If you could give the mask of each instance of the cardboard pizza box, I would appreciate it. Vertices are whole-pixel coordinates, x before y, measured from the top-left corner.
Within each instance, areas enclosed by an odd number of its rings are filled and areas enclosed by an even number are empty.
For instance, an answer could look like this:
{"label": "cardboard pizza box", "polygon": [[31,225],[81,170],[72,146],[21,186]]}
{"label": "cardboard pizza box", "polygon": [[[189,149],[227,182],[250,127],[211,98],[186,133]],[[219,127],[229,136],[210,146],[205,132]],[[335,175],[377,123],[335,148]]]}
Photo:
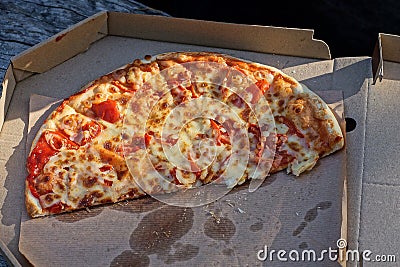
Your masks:
{"label": "cardboard pizza box", "polygon": [[[368,100],[377,93],[375,88],[385,91],[387,86],[398,85],[399,61],[399,37],[381,33],[374,58],[364,57],[331,59],[329,48],[323,41],[313,39],[313,31],[309,30],[235,24],[123,13],[101,12],[12,58],[3,81],[3,94],[0,100],[0,165],[0,198],[1,212],[0,238],[21,265],[52,265],[66,266],[71,264],[93,266],[132,262],[140,264],[208,265],[212,264],[251,265],[270,264],[280,266],[283,262],[257,259],[265,248],[290,251],[314,250],[318,253],[327,248],[338,249],[337,240],[345,239],[350,249],[359,249],[361,194],[364,180],[375,172],[374,163],[366,167],[365,162],[374,158],[370,143],[379,132],[373,127],[367,127],[368,123],[378,123],[367,116],[372,112]],[[146,198],[67,214],[36,219],[27,218],[24,202],[24,180],[26,176],[25,163],[30,141],[37,125],[41,122],[57,100],[67,97],[92,80],[138,58],[170,51],[216,51],[277,67],[319,93],[342,114],[344,109],[344,114],[355,128],[346,134],[346,148],[321,160],[315,169],[297,179],[282,172],[271,176],[252,194],[244,187],[239,187],[216,202],[205,206],[189,209],[168,206],[150,198]],[[178,227],[159,232],[165,219],[177,220]],[[324,266],[338,266],[346,263],[324,257]],[[321,262],[302,261],[301,266],[319,266]],[[380,109],[382,103],[374,102],[372,108]],[[379,76],[383,80],[372,85]],[[394,131],[387,135],[396,139]],[[377,147],[383,154],[382,161],[388,156]]]}

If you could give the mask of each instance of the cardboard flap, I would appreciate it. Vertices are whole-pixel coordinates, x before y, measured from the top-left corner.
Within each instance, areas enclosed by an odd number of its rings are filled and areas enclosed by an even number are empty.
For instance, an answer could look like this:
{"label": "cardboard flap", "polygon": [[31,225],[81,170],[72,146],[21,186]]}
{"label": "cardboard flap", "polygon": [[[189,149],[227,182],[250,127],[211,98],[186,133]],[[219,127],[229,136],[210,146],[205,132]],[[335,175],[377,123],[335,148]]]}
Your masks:
{"label": "cardboard flap", "polygon": [[19,69],[13,69],[14,76],[16,80],[17,81],[21,81],[35,74],[34,72],[27,71]]}
{"label": "cardboard flap", "polygon": [[114,35],[182,43],[245,50],[266,53],[297,56],[309,58],[328,59],[331,57],[329,49],[326,43],[320,40],[313,39],[313,30],[252,25],[250,29],[248,25],[187,19],[157,16],[153,15],[145,15],[111,12],[109,12],[109,34]]}
{"label": "cardboard flap", "polygon": [[14,69],[17,70],[23,71],[24,75],[17,75],[22,79],[28,76],[25,72],[40,73],[44,72],[69,59],[77,54],[87,50],[91,43],[103,37],[107,34],[107,12],[101,12],[65,30],[43,42],[36,45],[16,56],[11,59]]}
{"label": "cardboard flap", "polygon": [[380,33],[380,39],[381,43],[383,60],[389,61],[396,62],[400,63],[400,36],[382,33]]}
{"label": "cardboard flap", "polygon": [[[400,36],[382,33],[379,33],[377,43],[376,43],[372,59],[373,77],[374,75],[373,82],[374,84],[379,77],[380,82],[384,76],[384,61],[395,63],[400,63]],[[385,78],[392,79],[400,79],[400,67],[389,63],[387,66],[387,71],[385,71]]]}
{"label": "cardboard flap", "polygon": [[12,95],[16,85],[16,80],[13,74],[12,67],[10,64],[5,74],[2,84],[2,90],[0,90],[1,94],[0,95],[0,131],[1,131],[7,112],[9,104],[11,100]]}

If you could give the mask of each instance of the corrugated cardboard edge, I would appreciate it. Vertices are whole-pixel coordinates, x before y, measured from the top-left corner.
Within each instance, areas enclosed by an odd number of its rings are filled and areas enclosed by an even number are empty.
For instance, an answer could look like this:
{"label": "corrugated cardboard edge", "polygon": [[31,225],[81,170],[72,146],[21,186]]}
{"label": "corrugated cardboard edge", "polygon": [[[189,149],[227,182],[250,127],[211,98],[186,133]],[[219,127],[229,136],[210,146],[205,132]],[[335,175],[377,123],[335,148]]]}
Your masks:
{"label": "corrugated cardboard edge", "polygon": [[377,42],[376,43],[372,58],[373,82],[374,85],[377,79],[382,80],[384,76],[384,70],[383,61],[388,61],[400,63],[400,36],[391,34],[379,33]]}
{"label": "corrugated cardboard edge", "polygon": [[91,44],[96,41],[107,35],[107,12],[101,12],[84,20],[52,37],[47,40],[28,49],[11,59],[15,77],[17,81],[20,81],[34,73],[42,73],[52,68],[78,54],[88,49]]}
{"label": "corrugated cardboard edge", "polygon": [[12,96],[17,82],[14,76],[12,65],[10,64],[7,69],[4,78],[2,82],[2,89],[0,97],[0,131],[1,131],[7,112],[11,99]]}
{"label": "corrugated cardboard edge", "polygon": [[323,59],[332,59],[328,45],[324,42],[320,40],[313,39],[314,30],[253,25],[248,25],[218,22],[178,18],[158,16],[159,15],[146,15],[109,12],[109,34],[113,35],[138,38],[161,41],[174,42],[243,50],[273,54],[287,55],[310,58]]}
{"label": "corrugated cardboard edge", "polygon": [[[347,154],[346,152],[345,158],[344,171],[345,175],[343,180],[342,203],[342,208],[341,235],[341,239],[346,241],[347,244],[348,236],[348,184],[347,161]],[[346,247],[342,249],[339,248],[339,253],[338,262],[342,267],[346,267],[347,265],[347,261],[345,256],[347,252],[347,247]],[[340,126],[345,139],[345,148],[343,149],[347,149],[347,145],[346,128],[346,124],[345,117],[346,115],[343,111],[343,117],[339,119],[340,123]],[[342,104],[344,109],[344,100]],[[343,99],[344,99],[344,95],[343,94]]]}
{"label": "corrugated cardboard edge", "polygon": [[4,243],[4,242],[0,240],[0,251],[1,253],[5,258],[9,266],[20,267],[22,266],[14,256],[12,253]]}
{"label": "corrugated cardboard edge", "polygon": [[[342,216],[341,235],[341,239],[344,240],[348,241],[348,204],[347,183],[347,172],[346,174],[343,181],[342,206]],[[342,253],[338,260],[338,262],[342,267],[346,267],[347,263],[345,256],[347,252],[347,248],[342,249],[344,250],[339,249],[339,253]]]}

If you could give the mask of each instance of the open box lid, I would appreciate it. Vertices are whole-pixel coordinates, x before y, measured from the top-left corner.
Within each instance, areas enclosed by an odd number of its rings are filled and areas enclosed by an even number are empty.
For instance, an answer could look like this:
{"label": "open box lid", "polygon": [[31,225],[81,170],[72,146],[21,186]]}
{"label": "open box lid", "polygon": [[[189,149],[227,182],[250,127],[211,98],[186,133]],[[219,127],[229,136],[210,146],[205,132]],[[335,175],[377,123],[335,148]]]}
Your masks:
{"label": "open box lid", "polygon": [[[100,12],[65,30],[43,42],[36,45],[13,57],[4,77],[2,95],[0,99],[0,130],[1,130],[11,97],[16,83],[36,73],[42,73],[88,49],[92,43],[108,35],[132,37],[181,43],[194,44],[206,46],[245,50],[266,53],[321,59],[330,59],[330,52],[328,47],[323,41],[313,39],[313,30],[274,27],[225,23],[166,17],[154,15],[131,14],[114,12]],[[237,38],[238,34],[242,38]],[[253,28],[250,32],[249,27]]]}

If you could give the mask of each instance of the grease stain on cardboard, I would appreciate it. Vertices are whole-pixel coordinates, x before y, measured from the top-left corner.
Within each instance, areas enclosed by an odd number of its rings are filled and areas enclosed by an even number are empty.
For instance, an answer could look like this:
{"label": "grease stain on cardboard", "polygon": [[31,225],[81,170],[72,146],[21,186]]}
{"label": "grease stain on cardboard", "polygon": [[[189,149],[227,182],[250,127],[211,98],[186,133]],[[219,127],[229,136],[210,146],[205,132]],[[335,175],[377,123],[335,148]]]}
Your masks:
{"label": "grease stain on cardboard", "polygon": [[171,264],[177,261],[186,261],[198,255],[200,248],[192,244],[183,244],[176,241],[189,232],[193,225],[193,221],[194,213],[192,209],[188,208],[164,205],[164,206],[144,216],[136,228],[132,233],[129,242],[130,246],[132,250],[123,252],[112,261],[111,266],[123,266],[127,264],[129,266],[148,266],[150,262],[149,255],[156,254],[165,264]]}

